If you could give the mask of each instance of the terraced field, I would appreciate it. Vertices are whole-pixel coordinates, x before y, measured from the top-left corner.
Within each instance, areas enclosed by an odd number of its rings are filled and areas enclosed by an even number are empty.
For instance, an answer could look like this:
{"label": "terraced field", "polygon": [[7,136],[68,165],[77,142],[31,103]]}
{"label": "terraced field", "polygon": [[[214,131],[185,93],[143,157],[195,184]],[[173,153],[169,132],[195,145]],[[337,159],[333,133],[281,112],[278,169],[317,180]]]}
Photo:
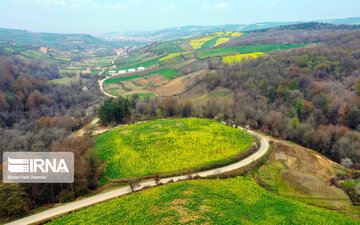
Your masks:
{"label": "terraced field", "polygon": [[227,56],[223,57],[223,63],[225,63],[229,64],[241,62],[243,60],[250,59],[254,59],[264,54],[261,52],[254,52],[256,53],[244,54],[240,54],[231,56]]}
{"label": "terraced field", "polygon": [[150,189],[120,198],[109,201],[68,215],[49,223],[57,225],[62,224],[175,224],[302,224],[358,224],[356,220],[340,213],[299,203],[282,197],[277,196],[259,187],[255,181],[248,177],[237,177],[237,178],[222,180],[201,180],[180,182]]}
{"label": "terraced field", "polygon": [[236,156],[240,153],[248,150],[254,140],[252,136],[244,131],[220,124],[211,120],[190,118],[188,119],[169,119],[132,125],[122,128],[94,137],[99,154],[102,159],[107,162],[105,173],[111,179],[119,178],[138,177],[142,176],[153,175],[157,173],[162,174],[174,173],[192,168],[204,167],[214,163],[218,163]]}
{"label": "terraced field", "polygon": [[286,45],[282,44],[271,44],[269,45],[257,45],[239,46],[226,48],[214,49],[200,51],[198,57],[200,59],[210,58],[215,57],[219,57],[232,55],[241,54],[247,54],[257,52],[267,52],[277,50],[285,50],[295,48],[303,47],[309,44],[290,44]]}

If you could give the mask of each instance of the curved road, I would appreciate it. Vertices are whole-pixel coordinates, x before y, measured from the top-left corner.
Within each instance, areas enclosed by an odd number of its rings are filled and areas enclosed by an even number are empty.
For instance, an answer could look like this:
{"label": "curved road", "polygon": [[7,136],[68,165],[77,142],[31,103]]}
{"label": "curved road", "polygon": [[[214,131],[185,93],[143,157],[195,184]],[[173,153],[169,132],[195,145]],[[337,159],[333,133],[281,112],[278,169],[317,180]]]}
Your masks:
{"label": "curved road", "polygon": [[108,79],[108,78],[109,77],[105,78],[99,82],[100,89],[103,94],[109,97],[116,98],[118,97],[116,96],[111,95],[106,92],[105,91],[103,87],[103,82]]}
{"label": "curved road", "polygon": [[[108,200],[127,194],[131,193],[131,190],[129,186],[126,186],[115,190],[104,193],[101,193],[91,197],[80,200],[57,207],[20,219],[8,224],[20,224],[18,225],[30,224],[46,220],[51,218],[57,216],[64,214]],[[250,156],[234,164],[223,167],[202,172],[196,173],[192,176],[208,177],[207,176],[219,174],[231,171],[248,165],[265,155],[269,147],[269,142],[261,135],[253,131],[247,130],[248,133],[256,137],[260,140],[261,144],[259,150]],[[187,179],[188,175],[179,176],[161,179],[159,182],[166,183],[173,179],[174,182]],[[134,190],[139,190],[147,186],[151,186],[152,187],[156,186],[155,180],[150,181],[142,182]],[[246,130],[242,128],[238,128],[244,130]]]}

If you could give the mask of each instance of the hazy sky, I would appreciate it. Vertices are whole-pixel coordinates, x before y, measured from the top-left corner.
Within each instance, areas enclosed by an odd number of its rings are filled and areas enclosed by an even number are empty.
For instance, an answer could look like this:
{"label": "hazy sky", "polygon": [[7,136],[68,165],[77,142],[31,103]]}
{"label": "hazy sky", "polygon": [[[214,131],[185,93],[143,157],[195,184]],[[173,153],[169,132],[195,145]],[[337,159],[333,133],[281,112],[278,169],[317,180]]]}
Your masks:
{"label": "hazy sky", "polygon": [[66,33],[87,33],[94,34],[115,31],[140,30],[148,30],[179,26],[188,25],[244,24],[261,22],[294,21],[307,21],[311,20],[356,17],[360,17],[360,0],[0,0],[0,27],[23,29],[32,31]]}

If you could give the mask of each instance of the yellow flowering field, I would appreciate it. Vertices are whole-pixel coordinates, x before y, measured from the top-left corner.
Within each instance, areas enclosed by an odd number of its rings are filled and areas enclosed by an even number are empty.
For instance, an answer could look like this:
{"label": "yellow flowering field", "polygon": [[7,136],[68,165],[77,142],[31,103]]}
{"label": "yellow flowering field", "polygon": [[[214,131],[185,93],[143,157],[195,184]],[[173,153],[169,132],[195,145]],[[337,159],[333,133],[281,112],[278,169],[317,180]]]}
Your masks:
{"label": "yellow flowering field", "polygon": [[234,37],[239,37],[243,35],[243,33],[238,32],[234,32],[234,34],[233,32],[231,36]]}
{"label": "yellow flowering field", "polygon": [[138,177],[157,174],[169,174],[184,171],[190,168],[195,168],[210,165],[214,163],[218,163],[233,157],[249,149],[254,139],[251,135],[241,130],[230,127],[208,119],[201,119],[190,118],[186,119],[169,119],[138,124],[129,125],[129,126],[113,130],[104,134],[94,137],[96,147],[102,160],[106,161],[105,173],[108,177],[113,179],[118,178]]}
{"label": "yellow flowering field", "polygon": [[192,52],[188,51],[190,52],[186,52],[174,53],[170,54],[160,59],[159,60],[159,61],[163,61],[171,59],[181,55],[181,54],[186,55],[186,54],[190,54]]}
{"label": "yellow flowering field", "polygon": [[269,225],[274,224],[316,224],[320,225],[325,224],[330,225],[345,224],[352,225],[359,224],[357,220],[341,213],[300,203],[274,194],[259,186],[253,178],[249,177],[237,177],[229,179],[208,179],[187,181],[164,185],[121,197],[69,214],[50,222],[51,225],[104,224],[220,224],[246,224],[250,225],[265,224]]}
{"label": "yellow flowering field", "polygon": [[203,44],[212,39],[212,37],[206,37],[206,38],[191,40],[190,44],[193,48],[194,49],[199,49],[201,48]]}
{"label": "yellow flowering field", "polygon": [[229,41],[231,39],[229,38],[220,38],[220,40],[219,38],[214,46],[217,46],[225,43]]}
{"label": "yellow flowering field", "polygon": [[243,54],[228,56],[223,57],[223,63],[227,63],[229,64],[241,62],[243,59],[256,58],[264,54],[261,52],[254,52],[256,53]]}

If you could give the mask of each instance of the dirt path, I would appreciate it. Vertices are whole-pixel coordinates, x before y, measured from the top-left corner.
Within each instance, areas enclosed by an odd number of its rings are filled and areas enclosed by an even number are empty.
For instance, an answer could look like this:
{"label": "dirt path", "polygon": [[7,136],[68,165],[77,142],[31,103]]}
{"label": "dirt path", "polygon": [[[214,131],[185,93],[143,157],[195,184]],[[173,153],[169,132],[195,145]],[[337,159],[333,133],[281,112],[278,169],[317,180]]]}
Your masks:
{"label": "dirt path", "polygon": [[[91,197],[80,200],[47,210],[43,212],[26,217],[7,224],[13,224],[11,225],[20,224],[18,225],[30,224],[42,221],[74,211],[86,207],[118,197],[132,192],[129,186],[127,186],[105,193],[101,193]],[[193,176],[207,177],[208,176],[215,175],[231,171],[248,165],[260,158],[266,154],[269,148],[269,143],[265,137],[253,131],[242,129],[244,128],[238,128],[246,131],[260,140],[261,144],[259,150],[252,155],[234,164],[219,168],[197,173]],[[185,175],[183,176],[179,176],[162,179],[159,181],[162,183],[166,183],[172,180],[175,182],[188,179],[189,175]],[[143,182],[138,185],[134,190],[139,190],[145,187],[150,186],[152,187],[157,186],[155,180],[150,180],[152,181]]]}

